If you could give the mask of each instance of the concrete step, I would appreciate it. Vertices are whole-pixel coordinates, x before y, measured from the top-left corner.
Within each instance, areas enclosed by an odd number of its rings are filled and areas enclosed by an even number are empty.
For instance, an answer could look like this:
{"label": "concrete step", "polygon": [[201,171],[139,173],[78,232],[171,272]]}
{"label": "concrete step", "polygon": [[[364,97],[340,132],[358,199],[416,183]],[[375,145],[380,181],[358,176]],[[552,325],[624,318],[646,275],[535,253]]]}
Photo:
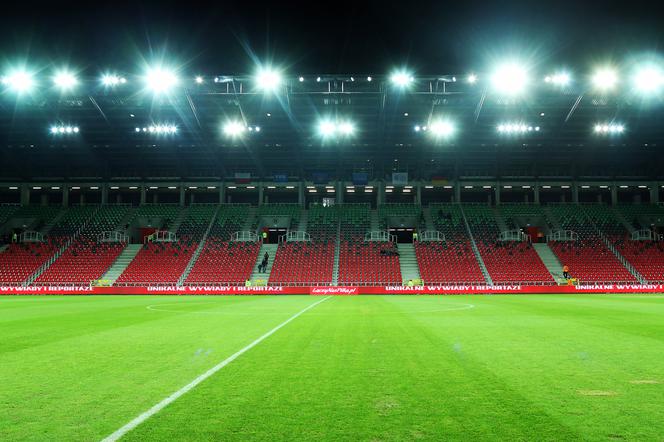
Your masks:
{"label": "concrete step", "polygon": [[340,223],[337,226],[337,232],[335,244],[335,254],[334,259],[333,274],[332,285],[336,286],[338,284],[339,270],[340,243]]}
{"label": "concrete step", "polygon": [[397,247],[399,254],[399,260],[403,284],[405,284],[412,279],[420,279],[420,274],[415,253],[414,245],[411,243],[398,243]]}
{"label": "concrete step", "polygon": [[142,248],[142,244],[128,244],[104,275],[100,279],[108,280],[111,285],[116,281],[129,265]]}
{"label": "concrete step", "polygon": [[558,284],[565,284],[566,282],[563,276],[563,266],[556,255],[546,243],[534,243],[533,247],[551,275]]}
{"label": "concrete step", "polygon": [[[278,244],[263,244],[260,249],[257,259],[254,266],[254,269],[250,277],[253,284],[256,284],[257,280],[264,280],[266,284],[269,280],[269,277],[276,254],[278,248]],[[268,261],[268,265],[265,272],[259,272],[258,267],[262,261],[263,257],[267,251],[269,257]]]}

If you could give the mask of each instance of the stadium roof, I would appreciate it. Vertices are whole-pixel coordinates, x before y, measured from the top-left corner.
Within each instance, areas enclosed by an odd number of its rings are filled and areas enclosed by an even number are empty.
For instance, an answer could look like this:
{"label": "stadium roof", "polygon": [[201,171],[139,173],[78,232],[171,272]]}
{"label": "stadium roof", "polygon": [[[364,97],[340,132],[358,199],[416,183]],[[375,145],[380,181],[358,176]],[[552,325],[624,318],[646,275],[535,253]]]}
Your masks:
{"label": "stadium roof", "polygon": [[[260,176],[283,170],[297,176],[314,169],[334,170],[338,175],[356,169],[391,170],[395,167],[431,174],[459,175],[459,162],[478,170],[477,175],[503,176],[508,172],[481,173],[480,169],[498,167],[501,160],[514,171],[507,174],[527,176],[564,176],[570,173],[570,161],[580,167],[605,167],[595,153],[611,149],[618,167],[641,170],[610,173],[614,175],[652,176],[661,163],[656,148],[664,143],[662,77],[658,70],[641,75],[630,69],[623,77],[605,70],[587,74],[553,70],[545,74],[518,70],[518,66],[507,65],[492,72],[418,76],[403,70],[384,75],[362,74],[285,76],[273,70],[246,76],[194,75],[163,70],[142,75],[107,74],[103,77],[78,78],[65,71],[41,75],[20,71],[4,74],[0,102],[0,142],[10,164],[28,148],[37,164],[42,156],[53,169],[92,156],[102,172],[92,176],[118,175],[107,168],[111,163],[145,169],[135,173],[139,176],[155,173],[144,170],[161,168],[167,176],[222,176],[240,168]],[[524,172],[538,162],[539,171]],[[32,177],[41,173],[35,170],[24,173]],[[594,173],[577,171],[576,176]],[[548,167],[557,171],[541,172]]]}

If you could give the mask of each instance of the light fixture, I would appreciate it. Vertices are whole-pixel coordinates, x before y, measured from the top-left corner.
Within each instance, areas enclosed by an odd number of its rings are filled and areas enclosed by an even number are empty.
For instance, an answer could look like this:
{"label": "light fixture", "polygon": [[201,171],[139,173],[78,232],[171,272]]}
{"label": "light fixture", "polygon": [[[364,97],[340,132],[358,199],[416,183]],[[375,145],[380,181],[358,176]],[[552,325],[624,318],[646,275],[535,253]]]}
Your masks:
{"label": "light fixture", "polygon": [[608,67],[599,69],[594,73],[591,80],[595,88],[600,91],[608,91],[612,89],[616,86],[618,79],[617,72],[613,69]]}
{"label": "light fixture", "polygon": [[72,134],[77,134],[81,131],[80,130],[78,126],[72,126],[66,125],[68,126],[60,125],[54,125],[49,128],[49,132],[53,135]]}
{"label": "light fixture", "polygon": [[134,129],[136,133],[141,132],[162,135],[166,134],[167,135],[171,135],[177,133],[178,129],[177,126],[169,124],[158,124],[156,125],[151,125],[143,128],[137,127]]}
{"label": "light fixture", "polygon": [[658,67],[654,66],[646,66],[639,69],[634,76],[634,85],[637,91],[642,94],[656,94],[664,85],[664,75]]}
{"label": "light fixture", "polygon": [[125,78],[115,74],[103,74],[101,80],[102,84],[106,87],[113,87],[126,83],[126,79]]}
{"label": "light fixture", "polygon": [[594,125],[593,130],[596,134],[602,134],[606,135],[607,134],[611,135],[620,134],[624,132],[626,128],[621,124],[607,123],[605,124],[598,124]]}
{"label": "light fixture", "polygon": [[7,75],[1,78],[2,84],[6,86],[10,89],[20,94],[23,93],[28,92],[34,87],[34,83],[33,74],[24,70],[16,70],[11,72]]}
{"label": "light fixture", "polygon": [[77,85],[78,81],[77,77],[72,73],[68,71],[64,70],[56,73],[53,78],[53,82],[55,86],[57,86],[60,90],[64,91],[72,89]]}
{"label": "light fixture", "polygon": [[524,134],[530,132],[538,132],[541,130],[540,126],[534,126],[519,122],[515,123],[508,123],[500,124],[496,127],[498,132],[504,134]]}
{"label": "light fixture", "polygon": [[223,129],[224,134],[229,137],[238,137],[242,135],[247,129],[245,125],[241,122],[236,120],[231,120],[233,121],[228,121],[224,124]]}
{"label": "light fixture", "polygon": [[408,72],[404,70],[399,70],[391,74],[390,79],[393,84],[398,87],[404,88],[410,85],[414,80],[413,75]]}
{"label": "light fixture", "polygon": [[257,73],[255,77],[256,84],[258,88],[266,92],[270,92],[276,90],[280,86],[282,82],[282,78],[281,73],[277,71],[270,68],[260,68]]}
{"label": "light fixture", "polygon": [[517,63],[512,62],[510,63],[506,63],[497,67],[491,77],[491,84],[494,90],[501,94],[513,96],[520,95],[524,93],[529,82],[528,73],[526,69]]}
{"label": "light fixture", "polygon": [[447,120],[434,120],[429,126],[429,131],[434,137],[441,138],[446,138],[451,136],[455,131],[454,124]]}
{"label": "light fixture", "polygon": [[167,94],[180,82],[175,72],[167,68],[161,67],[156,67],[148,70],[144,79],[147,87],[155,94]]}
{"label": "light fixture", "polygon": [[559,72],[545,77],[544,81],[551,84],[555,86],[562,87],[567,86],[571,81],[571,76],[566,72]]}
{"label": "light fixture", "polygon": [[337,122],[327,119],[323,119],[318,124],[318,134],[324,138],[328,138],[337,136],[346,137],[352,136],[356,131],[355,124],[348,120],[342,120]]}

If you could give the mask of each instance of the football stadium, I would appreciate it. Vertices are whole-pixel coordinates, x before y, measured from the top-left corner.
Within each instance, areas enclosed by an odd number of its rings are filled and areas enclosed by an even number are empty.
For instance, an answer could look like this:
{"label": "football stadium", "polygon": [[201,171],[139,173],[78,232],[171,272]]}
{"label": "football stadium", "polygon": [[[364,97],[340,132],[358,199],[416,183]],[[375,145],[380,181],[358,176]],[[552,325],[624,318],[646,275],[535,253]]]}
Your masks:
{"label": "football stadium", "polygon": [[[0,439],[5,441],[230,440],[548,440],[664,440],[664,150],[664,53],[647,47],[606,57],[578,52],[537,60],[532,51],[505,51],[425,70],[405,54],[398,64],[347,54],[358,70],[332,68],[323,59],[303,65],[290,53],[259,56],[244,43],[245,58],[233,56],[245,68],[225,71],[224,64],[185,62],[182,55],[159,51],[129,61],[87,52],[86,59],[5,55],[0,74]],[[85,39],[84,32],[71,27],[62,35]]]}

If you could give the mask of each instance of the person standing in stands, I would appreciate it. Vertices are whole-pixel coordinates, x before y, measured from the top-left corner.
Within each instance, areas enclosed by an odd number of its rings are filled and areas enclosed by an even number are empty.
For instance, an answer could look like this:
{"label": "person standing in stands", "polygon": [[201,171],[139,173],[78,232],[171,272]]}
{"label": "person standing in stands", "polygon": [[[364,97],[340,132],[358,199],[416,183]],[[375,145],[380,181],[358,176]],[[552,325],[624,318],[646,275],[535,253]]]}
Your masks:
{"label": "person standing in stands", "polygon": [[268,252],[266,252],[263,258],[263,272],[265,272],[269,261],[269,256]]}
{"label": "person standing in stands", "polygon": [[565,279],[569,279],[570,278],[569,271],[569,267],[566,265],[564,265],[563,268],[563,276]]}

